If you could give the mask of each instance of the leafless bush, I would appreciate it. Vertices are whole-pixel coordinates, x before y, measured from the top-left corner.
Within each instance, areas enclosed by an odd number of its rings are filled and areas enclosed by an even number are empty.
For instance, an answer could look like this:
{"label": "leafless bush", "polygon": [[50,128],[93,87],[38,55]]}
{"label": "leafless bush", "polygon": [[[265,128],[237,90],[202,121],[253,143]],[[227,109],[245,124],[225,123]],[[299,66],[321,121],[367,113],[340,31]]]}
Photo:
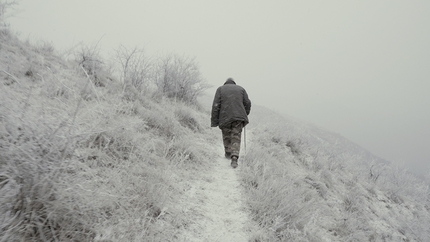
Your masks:
{"label": "leafless bush", "polygon": [[380,177],[382,173],[383,169],[383,165],[381,164],[372,164],[369,169],[369,179],[374,182],[376,183]]}
{"label": "leafless bush", "polygon": [[187,103],[195,103],[198,97],[201,93],[210,86],[204,81],[197,64],[193,58],[184,57],[177,55],[170,55],[160,60],[157,66],[155,79],[158,92],[159,92],[168,97],[173,99],[183,101]]}
{"label": "leafless bush", "polygon": [[10,35],[9,25],[6,21],[6,20],[10,15],[5,14],[10,10],[14,8],[13,7],[17,5],[19,3],[16,1],[0,0],[0,37],[2,38],[11,36]]}
{"label": "leafless bush", "polygon": [[87,45],[81,45],[81,49],[75,53],[75,58],[78,63],[86,72],[90,76],[92,81],[93,81],[95,86],[105,86],[103,75],[104,70],[103,67],[104,64],[101,57],[100,53],[100,49],[97,44],[91,46]]}
{"label": "leafless bush", "polygon": [[5,20],[9,17],[6,13],[11,9],[13,9],[14,6],[18,5],[18,1],[14,0],[12,1],[4,0],[0,0],[0,27],[2,27],[6,26]]}
{"label": "leafless bush", "polygon": [[147,88],[150,84],[151,70],[152,65],[150,61],[146,56],[143,49],[140,49],[136,47],[129,49],[121,44],[116,51],[116,60],[119,64],[121,68],[121,80],[125,85],[131,85],[139,90]]}

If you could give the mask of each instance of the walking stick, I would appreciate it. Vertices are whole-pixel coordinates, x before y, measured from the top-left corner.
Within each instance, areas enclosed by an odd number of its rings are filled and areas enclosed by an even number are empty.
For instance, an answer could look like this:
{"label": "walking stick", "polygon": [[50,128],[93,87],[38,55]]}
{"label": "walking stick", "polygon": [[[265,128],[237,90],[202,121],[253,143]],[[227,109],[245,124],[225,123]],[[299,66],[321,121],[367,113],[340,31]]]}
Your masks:
{"label": "walking stick", "polygon": [[244,151],[246,157],[246,127],[244,127],[244,147],[245,153]]}

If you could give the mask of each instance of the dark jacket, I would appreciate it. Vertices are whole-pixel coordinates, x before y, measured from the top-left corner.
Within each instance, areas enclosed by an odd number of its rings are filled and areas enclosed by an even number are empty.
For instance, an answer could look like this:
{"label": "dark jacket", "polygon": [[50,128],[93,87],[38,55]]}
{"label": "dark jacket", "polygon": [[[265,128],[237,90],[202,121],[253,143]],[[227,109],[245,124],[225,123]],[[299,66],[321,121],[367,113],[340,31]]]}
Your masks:
{"label": "dark jacket", "polygon": [[248,97],[247,93],[244,88],[240,86],[235,84],[234,80],[227,80],[224,85],[218,88],[215,95],[212,107],[211,118],[211,127],[215,127],[217,126],[221,127],[234,121],[244,121],[244,126],[249,123],[248,116],[250,112],[251,106],[251,102]]}

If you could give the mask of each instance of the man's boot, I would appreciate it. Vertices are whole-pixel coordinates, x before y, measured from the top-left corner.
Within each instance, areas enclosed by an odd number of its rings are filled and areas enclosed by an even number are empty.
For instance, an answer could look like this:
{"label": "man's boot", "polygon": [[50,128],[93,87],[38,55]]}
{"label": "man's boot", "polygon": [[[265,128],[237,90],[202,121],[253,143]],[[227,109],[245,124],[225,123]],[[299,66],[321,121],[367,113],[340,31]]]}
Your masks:
{"label": "man's boot", "polygon": [[231,157],[231,152],[225,152],[225,158],[230,159]]}
{"label": "man's boot", "polygon": [[238,157],[236,156],[232,156],[231,159],[231,165],[234,169],[235,168],[238,166],[238,161],[237,163]]}

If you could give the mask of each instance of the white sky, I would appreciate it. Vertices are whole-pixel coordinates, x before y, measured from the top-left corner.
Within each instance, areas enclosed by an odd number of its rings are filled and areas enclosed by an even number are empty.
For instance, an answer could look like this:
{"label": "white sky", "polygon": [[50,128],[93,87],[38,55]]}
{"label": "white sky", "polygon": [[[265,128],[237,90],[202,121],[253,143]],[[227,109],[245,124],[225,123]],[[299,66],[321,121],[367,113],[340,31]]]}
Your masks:
{"label": "white sky", "polygon": [[47,40],[60,50],[66,50],[81,42],[93,44],[100,40],[100,47],[107,53],[120,45],[144,47],[149,55],[164,53],[176,53],[194,57],[200,65],[203,76],[216,88],[230,76],[246,89],[252,102],[341,134],[377,155],[399,164],[405,163],[411,170],[422,172],[430,166],[430,22],[430,1],[378,0],[343,1],[231,0],[64,0],[21,0],[13,16],[8,19],[14,30],[19,31],[24,38]]}

